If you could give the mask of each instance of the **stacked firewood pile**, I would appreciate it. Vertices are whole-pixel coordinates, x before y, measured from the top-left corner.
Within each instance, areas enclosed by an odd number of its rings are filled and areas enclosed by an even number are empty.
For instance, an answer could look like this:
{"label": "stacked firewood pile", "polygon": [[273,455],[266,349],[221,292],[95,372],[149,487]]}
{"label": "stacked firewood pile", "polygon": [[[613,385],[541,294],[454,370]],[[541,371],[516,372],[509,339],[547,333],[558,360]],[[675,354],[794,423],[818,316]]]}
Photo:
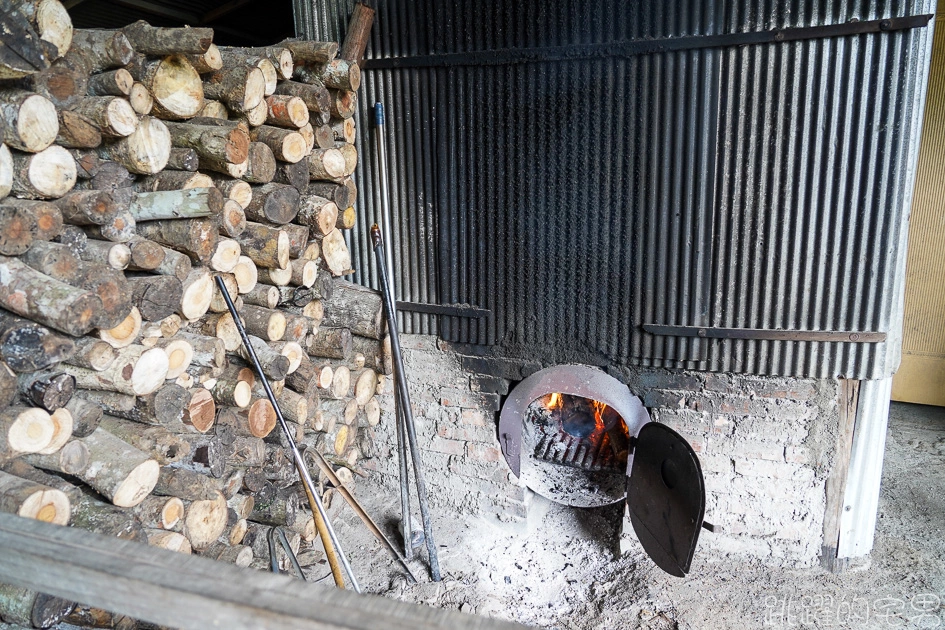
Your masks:
{"label": "stacked firewood pile", "polygon": [[[353,228],[356,191],[351,176],[357,163],[353,117],[360,76],[356,56],[339,60],[335,43],[288,41],[260,49],[216,47],[209,28],[154,28],[141,21],[118,31],[73,30],[58,0],[28,0],[22,3],[18,47],[46,53],[0,59],[0,400],[0,510],[250,566],[267,566],[266,536],[269,526],[287,526],[295,548],[314,540],[317,532],[272,408],[245,357],[237,331],[213,278],[223,277],[299,444],[324,454],[347,484],[361,459],[373,456],[373,428],[381,417],[377,399],[390,371],[380,296],[342,280],[351,264],[342,231]],[[42,617],[56,606],[14,588],[20,607]],[[17,622],[10,595],[0,587],[0,615]],[[334,490],[322,479],[327,503]]]}

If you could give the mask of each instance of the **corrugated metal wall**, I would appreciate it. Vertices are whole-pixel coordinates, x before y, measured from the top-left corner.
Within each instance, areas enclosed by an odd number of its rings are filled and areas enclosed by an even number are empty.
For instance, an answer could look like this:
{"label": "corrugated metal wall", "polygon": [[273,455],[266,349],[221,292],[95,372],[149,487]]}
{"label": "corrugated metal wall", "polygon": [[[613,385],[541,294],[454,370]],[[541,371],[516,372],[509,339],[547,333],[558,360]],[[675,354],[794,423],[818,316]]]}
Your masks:
{"label": "corrugated metal wall", "polygon": [[[787,43],[537,62],[366,70],[360,110],[360,229],[352,237],[359,282],[376,286],[365,229],[377,216],[374,153],[366,111],[376,99],[386,104],[400,299],[422,302],[467,302],[494,310],[493,319],[480,321],[405,315],[405,331],[438,333],[449,341],[492,346],[497,355],[546,360],[673,365],[754,373],[875,378],[891,373],[898,361],[906,215],[910,200],[931,39],[931,28]],[[625,3],[392,0],[380,2],[368,57],[383,67],[385,59],[478,51],[580,45],[768,30],[931,13],[935,2],[655,2]],[[644,323],[729,327],[889,332],[887,344],[698,340],[647,335],[639,327]],[[341,39],[350,9],[350,0],[298,4],[307,36]]]}

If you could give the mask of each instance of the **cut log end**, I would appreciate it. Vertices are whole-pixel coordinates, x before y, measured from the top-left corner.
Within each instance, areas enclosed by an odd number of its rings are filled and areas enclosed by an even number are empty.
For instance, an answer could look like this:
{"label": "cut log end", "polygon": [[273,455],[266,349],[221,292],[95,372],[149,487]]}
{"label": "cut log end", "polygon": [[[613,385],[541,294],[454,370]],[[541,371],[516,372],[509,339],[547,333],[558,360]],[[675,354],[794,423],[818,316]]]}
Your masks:
{"label": "cut log end", "polygon": [[67,525],[70,518],[70,503],[66,494],[60,490],[48,488],[46,489],[38,490],[27,497],[17,512],[18,516],[34,519],[58,525]]}
{"label": "cut log end", "polygon": [[123,482],[117,488],[112,499],[113,504],[119,507],[132,507],[140,503],[150,494],[157,482],[160,472],[160,465],[154,459],[148,459],[135,467]]}

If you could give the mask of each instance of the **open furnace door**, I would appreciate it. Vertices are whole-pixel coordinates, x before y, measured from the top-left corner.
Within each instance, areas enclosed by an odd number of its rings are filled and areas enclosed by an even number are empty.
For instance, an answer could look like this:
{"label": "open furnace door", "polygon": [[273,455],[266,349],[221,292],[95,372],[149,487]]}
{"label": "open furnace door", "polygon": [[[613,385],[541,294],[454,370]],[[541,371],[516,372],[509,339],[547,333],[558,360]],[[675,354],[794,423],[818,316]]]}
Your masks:
{"label": "open furnace door", "polygon": [[636,439],[627,487],[627,504],[633,528],[645,551],[660,568],[674,576],[685,577],[689,570],[702,525],[705,509],[705,492],[704,479],[697,456],[687,441],[670,427],[650,421],[642,427]]}

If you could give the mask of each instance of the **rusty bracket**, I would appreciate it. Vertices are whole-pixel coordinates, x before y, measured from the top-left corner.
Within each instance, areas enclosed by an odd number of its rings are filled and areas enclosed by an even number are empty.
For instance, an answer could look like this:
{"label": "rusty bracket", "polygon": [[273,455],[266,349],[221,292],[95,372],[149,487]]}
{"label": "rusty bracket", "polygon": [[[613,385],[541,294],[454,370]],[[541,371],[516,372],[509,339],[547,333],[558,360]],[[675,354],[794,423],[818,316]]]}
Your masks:
{"label": "rusty bracket", "polygon": [[754,340],[835,342],[872,343],[886,342],[887,336],[886,332],[864,331],[816,331],[737,328],[701,327],[693,326],[677,326],[653,324],[642,324],[643,330],[653,335],[667,336]]}

